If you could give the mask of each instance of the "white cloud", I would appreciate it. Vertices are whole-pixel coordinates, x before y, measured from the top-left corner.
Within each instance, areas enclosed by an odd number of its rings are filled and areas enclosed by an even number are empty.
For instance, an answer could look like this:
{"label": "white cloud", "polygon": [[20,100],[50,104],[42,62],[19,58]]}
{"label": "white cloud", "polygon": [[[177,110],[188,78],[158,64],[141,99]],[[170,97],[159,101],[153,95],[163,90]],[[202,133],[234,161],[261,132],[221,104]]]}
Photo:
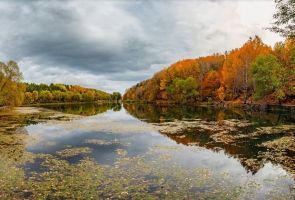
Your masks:
{"label": "white cloud", "polygon": [[180,59],[202,56],[217,52],[222,53],[227,50],[241,46],[250,36],[259,35],[267,43],[271,45],[282,38],[263,29],[271,23],[275,5],[272,1],[181,1],[80,1],[75,1],[0,1],[0,8],[1,17],[0,21],[2,30],[0,34],[0,59],[4,60],[13,59],[18,61],[24,74],[25,81],[34,82],[63,82],[67,84],[80,84],[84,86],[113,91],[118,90],[122,92],[133,84],[149,77],[156,71]]}

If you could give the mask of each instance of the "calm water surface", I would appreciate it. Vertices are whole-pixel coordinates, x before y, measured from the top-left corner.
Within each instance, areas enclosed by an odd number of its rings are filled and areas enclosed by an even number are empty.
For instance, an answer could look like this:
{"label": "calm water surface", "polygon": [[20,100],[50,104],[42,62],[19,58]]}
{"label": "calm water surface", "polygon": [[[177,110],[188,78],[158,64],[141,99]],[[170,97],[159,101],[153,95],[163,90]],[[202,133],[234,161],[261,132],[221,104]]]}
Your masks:
{"label": "calm water surface", "polygon": [[[98,194],[92,193],[94,199],[104,199],[108,198],[121,199],[139,199],[143,197],[159,199],[193,199],[197,198],[228,199],[293,199],[295,182],[294,165],[294,149],[275,151],[261,144],[285,137],[294,138],[294,115],[288,111],[266,112],[251,112],[238,109],[231,110],[217,109],[206,107],[161,107],[140,104],[108,105],[81,104],[79,105],[60,105],[44,106],[48,109],[81,116],[70,120],[50,120],[39,123],[31,123],[27,118],[25,127],[22,125],[16,129],[23,132],[29,137],[22,141],[22,152],[28,152],[34,155],[51,155],[54,162],[41,156],[30,162],[16,163],[15,165],[23,170],[25,180],[36,174],[40,174],[50,170],[51,166],[57,166],[56,161],[64,162],[75,168],[83,161],[90,159],[95,165],[102,166],[109,170],[105,172],[106,178],[111,173],[111,182],[120,180],[121,176],[125,176],[126,185],[114,185],[103,180],[94,190],[100,190]],[[238,139],[234,142],[215,141],[210,131],[194,127],[184,128],[179,132],[171,134],[162,132],[157,128],[159,124],[183,121],[189,122],[197,119],[206,122],[217,122],[235,119],[250,122],[249,126],[239,128],[239,133],[231,133],[235,136],[241,133],[245,135],[249,134],[248,138]],[[86,199],[84,186],[77,184],[76,190],[81,190],[80,197],[66,196],[70,194],[62,194],[67,190],[59,185],[55,189],[39,188],[40,198],[65,199],[69,198]],[[282,126],[290,127],[278,132],[254,136],[250,135],[261,127],[274,127]],[[37,198],[31,186],[26,186],[30,189],[12,192],[2,191],[3,196],[16,194],[28,198]],[[55,184],[54,179],[58,177],[51,174],[49,179]],[[93,183],[85,181],[84,185],[89,184],[89,189]],[[132,185],[134,179],[142,180]],[[44,160],[51,163],[49,165],[43,164]],[[75,174],[64,175],[64,177],[75,176]],[[65,168],[60,173],[67,173]],[[10,159],[11,155],[4,158]],[[74,185],[76,180],[71,180]],[[141,183],[142,187],[137,188]],[[295,144],[291,144],[292,149]],[[90,169],[88,173],[93,173]],[[94,174],[89,174],[91,178]],[[138,196],[140,192],[143,196]],[[4,151],[0,153],[8,153]]]}

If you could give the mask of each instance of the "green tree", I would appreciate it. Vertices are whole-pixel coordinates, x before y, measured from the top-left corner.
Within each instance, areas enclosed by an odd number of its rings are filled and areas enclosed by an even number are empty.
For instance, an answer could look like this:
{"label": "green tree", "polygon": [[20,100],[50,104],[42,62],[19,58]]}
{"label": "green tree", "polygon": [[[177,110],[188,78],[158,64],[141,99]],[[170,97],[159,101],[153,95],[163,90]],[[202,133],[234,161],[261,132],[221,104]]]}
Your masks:
{"label": "green tree", "polygon": [[278,60],[274,55],[270,54],[268,55],[264,55],[258,56],[252,64],[251,68],[252,76],[253,74],[254,88],[254,97],[255,99],[259,99],[265,96],[270,94],[274,94],[279,101],[284,99],[285,95],[282,89],[284,82],[284,77],[286,73],[285,70]]}
{"label": "green tree", "polygon": [[172,99],[178,102],[182,102],[195,101],[199,93],[198,94],[197,87],[197,83],[195,79],[191,77],[187,77],[189,78],[183,79],[177,78],[173,80],[172,84],[171,84],[167,87],[167,91],[171,99]]}
{"label": "green tree", "polygon": [[65,102],[71,102],[73,99],[73,95],[74,97],[75,93],[70,91],[66,91],[68,92],[63,93],[63,98]]}
{"label": "green tree", "polygon": [[45,91],[41,91],[39,97],[39,101],[42,103],[47,103],[52,102],[53,98],[53,96],[51,92],[47,90],[43,90]]}
{"label": "green tree", "polygon": [[66,92],[67,90],[65,85],[63,84],[50,84],[50,90],[53,91],[57,91]]}
{"label": "green tree", "polygon": [[118,92],[113,92],[111,96],[111,99],[117,101],[121,100],[122,98],[121,94]]}
{"label": "green tree", "polygon": [[79,102],[82,100],[82,97],[80,93],[76,92],[75,92],[72,97],[72,101]]}
{"label": "green tree", "polygon": [[52,96],[54,101],[61,102],[62,100],[62,92],[58,90],[54,90],[53,92],[52,90]]}
{"label": "green tree", "polygon": [[36,103],[38,101],[39,95],[38,91],[34,90],[32,93],[33,103]]}
{"label": "green tree", "polygon": [[85,102],[89,102],[94,101],[95,95],[96,94],[92,91],[87,91],[87,92],[82,94],[82,100]]}

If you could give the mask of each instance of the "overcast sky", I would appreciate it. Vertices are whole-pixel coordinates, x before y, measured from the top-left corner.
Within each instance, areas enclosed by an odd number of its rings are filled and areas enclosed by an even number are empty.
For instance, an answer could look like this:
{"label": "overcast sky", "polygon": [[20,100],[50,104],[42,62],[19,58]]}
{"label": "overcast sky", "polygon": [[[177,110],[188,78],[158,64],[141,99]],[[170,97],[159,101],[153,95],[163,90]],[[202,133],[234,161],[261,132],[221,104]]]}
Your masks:
{"label": "overcast sky", "polygon": [[271,23],[275,5],[272,0],[239,1],[233,0],[198,0],[192,1],[186,0],[178,1],[134,0],[92,1],[88,0],[74,1],[29,1],[24,0],[8,1],[0,1],[0,22],[1,26],[0,37],[0,60],[5,62],[11,59],[18,62],[23,73],[25,82],[78,84],[84,86],[105,90],[109,92],[118,91],[123,92],[127,88],[140,81],[148,78],[155,72],[181,59],[198,57],[217,52],[222,53],[226,50],[241,46],[250,36],[259,35],[265,43],[271,45],[283,39],[278,36],[263,29]]}

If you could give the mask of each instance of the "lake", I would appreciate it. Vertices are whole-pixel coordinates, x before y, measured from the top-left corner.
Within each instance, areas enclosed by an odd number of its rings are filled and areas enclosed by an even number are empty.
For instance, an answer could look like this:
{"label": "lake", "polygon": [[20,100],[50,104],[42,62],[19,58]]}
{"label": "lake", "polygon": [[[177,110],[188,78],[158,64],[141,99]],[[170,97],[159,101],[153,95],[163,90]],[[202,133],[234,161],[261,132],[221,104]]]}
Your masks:
{"label": "lake", "polygon": [[123,103],[125,104],[59,104],[28,108],[19,108],[15,110],[0,110],[0,199],[7,199],[294,199],[295,195],[295,114],[289,110],[253,111],[236,108],[228,109],[205,106],[157,106],[149,104]]}

